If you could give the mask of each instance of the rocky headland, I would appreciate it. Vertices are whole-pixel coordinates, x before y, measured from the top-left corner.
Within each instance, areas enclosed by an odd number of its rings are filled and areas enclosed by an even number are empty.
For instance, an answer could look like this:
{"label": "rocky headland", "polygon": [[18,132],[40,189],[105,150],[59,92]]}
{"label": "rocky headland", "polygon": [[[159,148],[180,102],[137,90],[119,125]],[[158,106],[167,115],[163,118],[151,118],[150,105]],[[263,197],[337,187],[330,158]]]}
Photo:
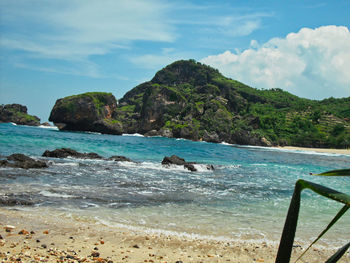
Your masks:
{"label": "rocky headland", "polygon": [[20,125],[39,126],[40,124],[40,120],[37,116],[29,115],[27,112],[27,107],[19,104],[8,104],[4,105],[0,105],[0,123],[7,123],[11,122]]}
{"label": "rocky headland", "polygon": [[61,130],[82,131],[100,132],[101,133],[114,134],[121,135],[123,130],[120,122],[113,118],[112,118],[116,111],[117,106],[117,102],[115,98],[111,93],[95,92],[91,92],[67,97],[57,100],[50,114],[49,121],[53,121],[56,126]]}
{"label": "rocky headland", "polygon": [[317,101],[300,98],[280,89],[261,90],[250,87],[242,83],[225,77],[217,70],[193,60],[174,62],[156,73],[153,79],[137,86],[128,92],[118,102],[111,93],[96,92],[86,93],[59,99],[53,108],[49,120],[54,122],[60,130],[89,131],[113,134],[138,133],[148,136],[159,136],[200,140],[217,143],[224,142],[235,144],[266,146],[293,146],[333,148],[350,148],[350,97],[339,99],[330,98],[322,101]]}

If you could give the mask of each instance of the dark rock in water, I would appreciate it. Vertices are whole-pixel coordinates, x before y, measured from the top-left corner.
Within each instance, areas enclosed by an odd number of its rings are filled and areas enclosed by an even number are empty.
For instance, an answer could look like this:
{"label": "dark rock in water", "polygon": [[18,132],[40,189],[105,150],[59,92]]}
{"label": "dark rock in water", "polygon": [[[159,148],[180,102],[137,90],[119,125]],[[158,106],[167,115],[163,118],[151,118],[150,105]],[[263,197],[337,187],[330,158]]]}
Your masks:
{"label": "dark rock in water", "polygon": [[182,158],[178,156],[174,155],[173,155],[169,157],[168,156],[164,157],[163,161],[162,162],[163,165],[175,164],[176,165],[185,165],[187,162]]}
{"label": "dark rock in water", "polygon": [[207,170],[215,170],[214,166],[210,164],[208,165],[207,166]]}
{"label": "dark rock in water", "polygon": [[5,167],[9,166],[9,162],[6,160],[0,160],[0,167]]}
{"label": "dark rock in water", "polygon": [[40,125],[40,120],[37,116],[29,115],[27,112],[27,107],[19,104],[9,104],[5,105],[0,105],[0,123],[4,123],[11,122],[21,125],[38,126]]}
{"label": "dark rock in water", "polygon": [[30,169],[31,168],[46,168],[49,166],[44,162],[39,160],[35,160],[23,154],[16,153],[9,156],[7,158],[8,161],[4,160],[1,161],[0,165],[3,166],[18,168]]}
{"label": "dark rock in water", "polygon": [[[193,172],[198,171],[195,167],[194,165],[198,163],[192,162],[186,162],[185,159],[175,155],[173,155],[169,157],[168,156],[164,157],[162,161],[162,165],[183,165],[184,167],[185,168]],[[207,165],[207,169],[210,170],[214,170],[214,166],[212,165]]]}
{"label": "dark rock in water", "polygon": [[56,149],[52,151],[46,150],[43,154],[42,156],[44,157],[61,158],[66,158],[70,156],[70,157],[88,159],[103,159],[103,157],[102,157],[96,153],[81,153],[69,148],[59,148],[61,149]]}
{"label": "dark rock in water", "polygon": [[45,123],[41,123],[42,126],[51,127],[51,124],[47,122],[43,122]]}
{"label": "dark rock in water", "polygon": [[34,202],[29,199],[31,199],[30,196],[26,195],[4,194],[6,195],[0,196],[0,205],[5,206],[15,206],[17,205],[30,206],[34,205]]}
{"label": "dark rock in water", "polygon": [[92,153],[83,153],[81,154],[85,157],[83,158],[92,159],[103,159],[103,157],[102,157],[96,153],[90,152]]}
{"label": "dark rock in water", "polygon": [[49,121],[53,121],[56,126],[61,130],[87,131],[121,135],[123,128],[121,122],[114,119],[112,115],[116,111],[117,103],[116,99],[111,93],[99,92],[90,92],[82,94],[67,97],[57,100],[50,114]]}
{"label": "dark rock in water", "polygon": [[184,167],[193,172],[197,171],[197,170],[192,163],[186,163],[184,166]]}
{"label": "dark rock in water", "polygon": [[133,162],[132,160],[124,156],[112,156],[107,159],[110,160],[121,162]]}

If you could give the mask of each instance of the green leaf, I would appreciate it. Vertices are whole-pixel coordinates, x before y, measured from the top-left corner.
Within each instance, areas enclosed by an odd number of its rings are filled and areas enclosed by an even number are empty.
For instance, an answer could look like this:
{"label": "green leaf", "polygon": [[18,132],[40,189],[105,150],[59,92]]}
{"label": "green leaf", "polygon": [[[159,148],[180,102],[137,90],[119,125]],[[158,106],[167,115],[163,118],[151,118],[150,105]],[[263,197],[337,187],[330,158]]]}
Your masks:
{"label": "green leaf", "polygon": [[340,170],[335,170],[329,171],[322,173],[318,174],[314,174],[312,175],[323,176],[350,176],[350,169],[338,169]]}
{"label": "green leaf", "polygon": [[350,206],[346,205],[337,213],[337,214],[333,219],[328,225],[320,234],[308,247],[298,258],[295,262],[296,262],[303,257],[306,253],[311,247],[314,244],[332,227],[341,217],[350,207]]}
{"label": "green leaf", "polygon": [[[325,197],[345,204],[345,207],[350,206],[350,196],[327,187],[307,181],[303,180],[298,180],[295,185],[295,187],[290,205],[288,212],[283,230],[279,247],[276,259],[276,263],[285,263],[290,261],[291,254],[296,230],[300,207],[300,199],[301,191],[305,189],[309,189],[320,195]],[[332,221],[328,226],[320,235],[324,235],[335,222],[345,213],[347,209],[343,208]]]}
{"label": "green leaf", "polygon": [[345,253],[349,248],[350,246],[350,242],[348,243],[341,248],[332,256],[324,263],[334,263],[338,261]]}

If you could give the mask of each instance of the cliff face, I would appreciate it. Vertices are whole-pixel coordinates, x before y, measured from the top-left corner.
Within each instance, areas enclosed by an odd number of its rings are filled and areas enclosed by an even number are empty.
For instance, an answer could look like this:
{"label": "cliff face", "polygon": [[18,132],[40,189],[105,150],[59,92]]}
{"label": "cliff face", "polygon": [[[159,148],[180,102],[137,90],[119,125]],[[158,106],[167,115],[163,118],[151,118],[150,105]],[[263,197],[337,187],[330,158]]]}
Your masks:
{"label": "cliff face", "polygon": [[[280,89],[266,90],[258,90],[223,76],[217,70],[192,60],[174,62],[158,72],[152,80],[141,84],[126,93],[116,106],[116,100],[98,99],[101,106],[97,107],[90,93],[65,98],[57,101],[49,119],[57,123],[65,123],[60,129],[96,131],[117,134],[124,133],[139,133],[152,136],[157,135],[208,141],[267,146],[276,145],[288,145],[322,147],[350,147],[350,98],[315,101],[300,98]],[[108,99],[113,95],[109,94]]]}
{"label": "cliff face", "polygon": [[121,134],[122,130],[122,127],[120,123],[112,118],[112,115],[116,110],[117,101],[113,95],[109,93],[97,92],[91,92],[78,95],[71,96],[60,99],[57,100],[50,114],[49,121],[51,121],[62,130],[85,131],[99,132],[104,133],[117,134]]}
{"label": "cliff face", "polygon": [[0,105],[0,123],[4,123],[11,122],[21,125],[37,126],[40,125],[40,120],[37,116],[29,115],[27,112],[27,107],[19,104],[9,104],[5,105]]}

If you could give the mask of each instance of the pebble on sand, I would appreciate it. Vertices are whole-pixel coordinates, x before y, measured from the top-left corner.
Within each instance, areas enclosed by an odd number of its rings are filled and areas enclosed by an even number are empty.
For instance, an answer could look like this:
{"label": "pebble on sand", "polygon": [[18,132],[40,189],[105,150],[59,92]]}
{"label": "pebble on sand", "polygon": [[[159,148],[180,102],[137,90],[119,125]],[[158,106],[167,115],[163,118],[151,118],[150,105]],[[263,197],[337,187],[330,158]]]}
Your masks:
{"label": "pebble on sand", "polygon": [[15,230],[15,226],[10,225],[6,225],[5,227],[4,225],[4,228],[6,232],[11,232],[14,228]]}

